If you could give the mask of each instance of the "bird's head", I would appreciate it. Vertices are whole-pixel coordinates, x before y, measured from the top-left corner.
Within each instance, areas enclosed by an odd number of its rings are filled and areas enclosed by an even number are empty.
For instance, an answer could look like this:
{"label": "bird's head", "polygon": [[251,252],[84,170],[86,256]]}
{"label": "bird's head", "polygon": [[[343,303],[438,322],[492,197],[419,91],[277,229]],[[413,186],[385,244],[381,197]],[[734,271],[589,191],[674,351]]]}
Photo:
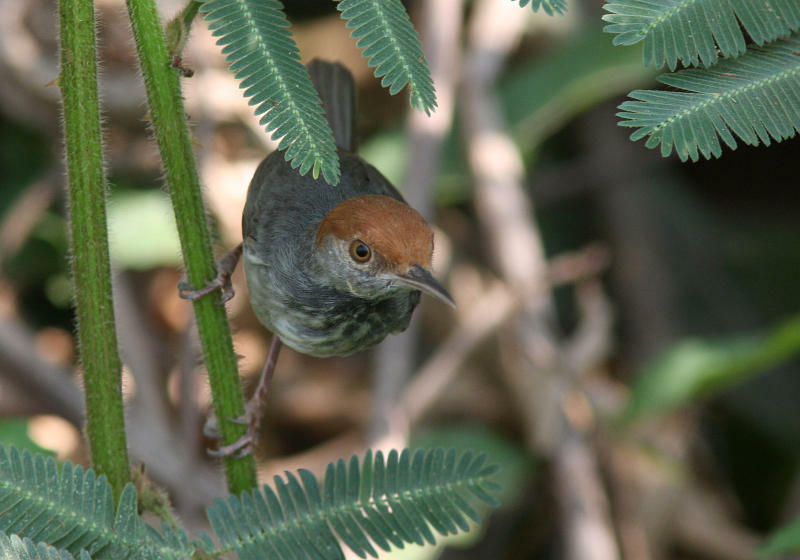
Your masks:
{"label": "bird's head", "polygon": [[366,299],[381,299],[404,289],[416,289],[438,298],[448,304],[455,305],[448,291],[430,274],[433,249],[433,231],[419,213],[406,204],[385,195],[363,195],[346,200],[329,211],[320,223],[316,237],[317,255],[336,288]]}

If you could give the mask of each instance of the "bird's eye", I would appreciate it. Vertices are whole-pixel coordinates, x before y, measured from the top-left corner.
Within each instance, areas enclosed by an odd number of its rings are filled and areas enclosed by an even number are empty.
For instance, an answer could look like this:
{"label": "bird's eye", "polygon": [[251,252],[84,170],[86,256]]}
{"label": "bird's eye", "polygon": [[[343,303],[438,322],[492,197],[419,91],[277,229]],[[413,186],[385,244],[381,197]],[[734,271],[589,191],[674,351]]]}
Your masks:
{"label": "bird's eye", "polygon": [[350,255],[356,262],[360,263],[364,263],[368,261],[371,257],[371,249],[363,241],[356,239],[351,243],[350,248]]}

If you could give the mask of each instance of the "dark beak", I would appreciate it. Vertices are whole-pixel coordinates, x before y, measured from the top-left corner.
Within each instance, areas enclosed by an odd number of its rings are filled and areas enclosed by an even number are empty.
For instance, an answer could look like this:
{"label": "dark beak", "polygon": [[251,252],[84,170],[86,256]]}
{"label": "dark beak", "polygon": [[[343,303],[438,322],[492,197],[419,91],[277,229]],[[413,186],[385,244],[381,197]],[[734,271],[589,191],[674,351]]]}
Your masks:
{"label": "dark beak", "polygon": [[455,308],[455,303],[453,299],[446,289],[436,280],[428,270],[418,265],[414,265],[404,274],[394,275],[395,281],[433,296]]}

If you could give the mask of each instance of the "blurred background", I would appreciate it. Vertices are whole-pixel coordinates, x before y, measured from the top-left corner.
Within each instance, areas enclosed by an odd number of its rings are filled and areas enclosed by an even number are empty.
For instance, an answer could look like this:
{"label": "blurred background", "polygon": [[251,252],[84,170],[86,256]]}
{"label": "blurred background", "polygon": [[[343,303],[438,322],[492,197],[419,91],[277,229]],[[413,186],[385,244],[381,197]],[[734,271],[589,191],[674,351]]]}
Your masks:
{"label": "blurred background", "polygon": [[[374,78],[329,0],[285,1],[304,62],[315,57],[341,61],[354,72],[359,87],[361,152],[437,225],[435,267],[459,305],[453,311],[425,297],[408,332],[388,339],[372,353],[323,361],[283,350],[255,452],[261,481],[301,465],[321,475],[326,463],[372,447],[439,446],[480,449],[502,465],[503,505],[475,532],[442,541],[450,546],[393,552],[391,558],[502,559],[538,558],[750,559],[766,534],[800,514],[800,359],[800,206],[798,141],[726,152],[720,160],[686,164],[629,141],[614,112],[630,89],[654,87],[655,70],[642,67],[639,47],[616,48],[602,29],[600,2],[571,0],[567,16],[550,18],[507,1],[416,0],[406,4],[422,38],[438,92],[439,109],[431,118],[410,114],[405,93],[391,98]],[[82,434],[82,399],[74,333],[57,86],[57,14],[54,0],[0,0],[0,389],[0,443],[41,450],[84,464],[89,460]],[[123,3],[97,0],[115,299],[132,458],[172,495],[177,511],[190,528],[203,528],[202,507],[224,492],[219,464],[204,453],[216,444],[201,432],[211,403],[189,304],[178,298],[176,286],[182,275],[179,244],[155,145],[149,134],[144,95]],[[241,242],[241,212],[252,171],[273,146],[238,90],[204,22],[196,20],[182,63],[194,73],[182,81],[218,255]],[[251,311],[241,270],[234,277],[237,296],[227,305],[246,396],[251,394],[271,337]],[[179,1],[159,1],[165,22],[183,6]]]}

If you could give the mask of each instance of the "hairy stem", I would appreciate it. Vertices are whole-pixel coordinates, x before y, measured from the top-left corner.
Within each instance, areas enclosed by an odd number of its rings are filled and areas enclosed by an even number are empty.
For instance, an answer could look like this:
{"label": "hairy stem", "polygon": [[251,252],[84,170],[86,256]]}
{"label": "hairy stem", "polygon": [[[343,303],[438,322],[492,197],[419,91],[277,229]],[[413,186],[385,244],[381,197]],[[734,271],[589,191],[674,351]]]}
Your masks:
{"label": "hairy stem", "polygon": [[98,92],[93,0],[62,0],[59,5],[61,47],[59,84],[62,95],[72,254],[72,269],[86,404],[87,430],[93,466],[97,472],[106,475],[117,498],[130,478],[121,391],[121,362],[117,346],[107,234],[106,209],[106,181],[103,164],[101,131]]}
{"label": "hairy stem", "polygon": [[[188,281],[193,290],[203,287],[215,277],[215,268],[192,145],[182,102],[178,70],[173,69],[154,0],[126,0],[146,88],[151,121],[163,162],[165,174],[172,198],[184,259]],[[228,445],[236,441],[244,434],[246,426],[225,420],[244,415],[244,405],[239,383],[237,365],[224,306],[220,305],[216,297],[210,296],[194,300],[194,308],[216,414],[222,436],[222,445]],[[224,463],[229,492],[237,494],[256,485],[255,463],[251,455],[242,458],[226,457]]]}
{"label": "hairy stem", "polygon": [[181,56],[190,34],[192,24],[198,12],[202,2],[198,0],[189,0],[186,6],[171,20],[167,24],[165,30],[165,38],[169,55],[177,56]]}

